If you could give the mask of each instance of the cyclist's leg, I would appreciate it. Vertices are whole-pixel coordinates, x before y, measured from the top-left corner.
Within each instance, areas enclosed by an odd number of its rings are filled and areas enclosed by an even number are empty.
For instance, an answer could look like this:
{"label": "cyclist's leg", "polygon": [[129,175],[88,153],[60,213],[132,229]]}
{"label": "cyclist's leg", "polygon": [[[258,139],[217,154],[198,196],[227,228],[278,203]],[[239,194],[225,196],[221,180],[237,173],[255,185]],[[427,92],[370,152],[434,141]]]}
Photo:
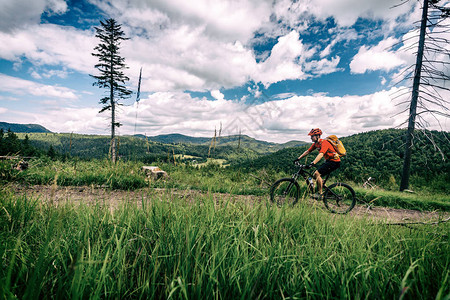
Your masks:
{"label": "cyclist's leg", "polygon": [[333,171],[340,167],[340,162],[328,161],[327,161],[319,167],[314,174],[315,177],[317,182],[318,189],[320,194],[322,194],[323,188],[323,181],[321,176],[324,176],[329,174]]}
{"label": "cyclist's leg", "polygon": [[321,175],[318,170],[316,170],[313,175],[317,185],[319,195],[320,194],[322,194],[323,186],[323,181],[321,177]]}

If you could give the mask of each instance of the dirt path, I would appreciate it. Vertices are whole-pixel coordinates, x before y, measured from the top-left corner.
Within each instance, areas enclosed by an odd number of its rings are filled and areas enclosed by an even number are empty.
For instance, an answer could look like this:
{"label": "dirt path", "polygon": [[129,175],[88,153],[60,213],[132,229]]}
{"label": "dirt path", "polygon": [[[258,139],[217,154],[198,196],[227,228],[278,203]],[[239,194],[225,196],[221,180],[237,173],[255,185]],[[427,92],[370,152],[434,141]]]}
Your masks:
{"label": "dirt path", "polygon": [[[157,189],[147,188],[131,191],[113,190],[83,186],[84,187],[64,187],[42,186],[11,186],[15,193],[36,197],[44,201],[56,204],[67,201],[90,203],[97,203],[100,201],[103,205],[107,205],[112,209],[122,202],[135,202],[139,204],[144,200],[152,198],[156,196],[162,197],[164,195],[175,198],[181,198],[187,201],[195,201],[196,197],[208,193],[194,190]],[[373,207],[369,208],[364,205],[357,205],[348,215],[355,216],[367,217],[392,223],[395,222],[405,223],[416,222],[433,222],[448,218],[450,213],[436,212],[422,212],[413,210],[378,207]],[[234,202],[241,201],[252,203],[266,201],[266,197],[250,195],[235,195],[218,193],[214,193],[210,195],[217,200],[221,199]],[[324,207],[321,202],[314,201],[310,204]]]}

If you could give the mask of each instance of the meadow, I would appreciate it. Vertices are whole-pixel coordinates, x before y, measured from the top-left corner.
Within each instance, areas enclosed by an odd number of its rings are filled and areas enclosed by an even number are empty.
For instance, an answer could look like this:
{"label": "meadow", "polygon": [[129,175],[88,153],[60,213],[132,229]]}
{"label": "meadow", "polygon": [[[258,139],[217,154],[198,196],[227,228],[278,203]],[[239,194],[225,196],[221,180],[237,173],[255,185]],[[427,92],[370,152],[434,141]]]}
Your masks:
{"label": "meadow", "polygon": [[[179,161],[156,163],[171,176],[166,180],[150,181],[142,170],[143,162],[128,160],[113,164],[105,159],[84,160],[76,158],[59,160],[42,157],[29,160],[29,168],[23,171],[13,170],[11,161],[0,161],[0,254],[2,258],[0,272],[0,299],[65,298],[75,299],[100,298],[190,299],[194,298],[239,299],[450,299],[450,251],[449,242],[450,222],[445,222],[450,210],[450,197],[444,193],[424,191],[408,194],[382,189],[364,189],[360,184],[349,182],[356,190],[360,205],[370,205],[442,212],[441,217],[432,224],[392,224],[383,219],[371,219],[354,215],[333,215],[321,207],[302,201],[294,207],[275,207],[266,201],[270,184],[279,178],[289,176],[290,172],[268,168],[253,170],[225,167],[213,161],[200,167]],[[26,192],[28,188],[42,185],[56,188],[77,186],[90,189],[137,191],[139,198],[125,198],[114,204],[104,199],[95,199],[89,202],[66,200],[54,202],[43,196]],[[241,200],[231,200],[230,195],[252,195],[261,201]],[[177,197],[176,190],[197,190],[189,197]],[[21,186],[25,192],[18,192],[15,186]]]}
{"label": "meadow", "polygon": [[295,207],[275,207],[266,203],[234,202],[224,198],[212,198],[211,194],[200,195],[188,201],[173,195],[170,190],[161,195],[155,195],[150,188],[140,202],[124,201],[113,211],[107,202],[99,201],[90,205],[65,201],[53,205],[38,198],[16,194],[6,187],[0,191],[0,224],[2,268],[0,284],[1,298],[69,298],[73,299],[102,298],[190,299],[194,298],[237,299],[382,299],[449,299],[449,265],[450,261],[449,222],[435,225],[388,226],[385,222],[331,214],[302,203]]}
{"label": "meadow", "polygon": [[[112,164],[109,160],[103,159],[82,160],[76,159],[61,161],[44,158],[30,160],[28,169],[22,172],[11,169],[11,162],[0,162],[1,180],[6,183],[13,182],[28,185],[87,186],[99,187],[109,189],[133,190],[146,187],[158,188],[206,191],[242,195],[252,195],[263,196],[268,195],[270,185],[276,180],[283,177],[290,177],[291,174],[282,170],[264,169],[249,171],[242,169],[224,168],[216,163],[205,164],[201,167],[179,162],[171,163],[160,162],[156,164],[168,173],[171,179],[154,181],[148,180],[142,169],[144,163],[137,161],[120,161],[116,164]],[[350,183],[355,190],[360,204],[420,210],[429,210],[450,211],[450,195],[442,192],[430,192],[426,190],[410,194],[380,188],[372,189],[364,189],[361,183],[343,180]],[[302,182],[300,182],[301,188],[306,188]],[[332,183],[337,178],[331,178]]]}

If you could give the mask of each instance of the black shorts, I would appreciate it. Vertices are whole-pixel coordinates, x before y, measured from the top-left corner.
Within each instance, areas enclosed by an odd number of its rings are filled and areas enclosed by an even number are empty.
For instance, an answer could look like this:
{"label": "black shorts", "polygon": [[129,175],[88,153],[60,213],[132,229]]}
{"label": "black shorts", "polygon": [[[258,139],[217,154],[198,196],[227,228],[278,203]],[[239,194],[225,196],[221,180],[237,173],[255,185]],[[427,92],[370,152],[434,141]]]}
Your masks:
{"label": "black shorts", "polygon": [[317,169],[317,170],[321,176],[324,176],[339,168],[340,166],[340,162],[328,161],[330,160],[328,160]]}

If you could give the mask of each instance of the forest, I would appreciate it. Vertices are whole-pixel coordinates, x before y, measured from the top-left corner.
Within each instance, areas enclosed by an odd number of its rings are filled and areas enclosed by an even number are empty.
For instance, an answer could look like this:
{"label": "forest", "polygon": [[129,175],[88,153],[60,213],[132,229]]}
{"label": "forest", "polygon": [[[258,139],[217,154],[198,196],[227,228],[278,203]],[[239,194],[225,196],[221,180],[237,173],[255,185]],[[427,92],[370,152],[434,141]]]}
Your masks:
{"label": "forest", "polygon": [[[376,184],[389,189],[397,189],[400,178],[403,162],[405,135],[405,131],[398,129],[389,129],[362,133],[342,138],[347,154],[342,160],[341,166],[334,174],[345,180],[362,183],[371,177],[375,180]],[[449,192],[450,172],[450,164],[449,159],[450,143],[448,137],[448,133],[435,131],[423,132],[416,131],[412,152],[413,154],[411,171],[412,177],[412,185],[418,188],[445,192]],[[232,165],[246,169],[272,168],[285,171],[292,170],[292,161],[306,150],[308,146],[296,148],[287,148],[274,153],[241,163]]]}
{"label": "forest", "polygon": [[[167,139],[167,143],[152,141],[146,138],[124,136],[119,139],[118,146],[119,158],[125,161],[140,161],[145,164],[182,162],[190,164],[203,163],[210,159],[224,159],[231,170],[247,173],[264,169],[288,173],[294,170],[292,161],[309,146],[289,147],[276,151],[273,144],[261,142],[247,137],[238,149],[238,142],[214,146],[210,143],[200,144],[173,142]],[[370,176],[376,185],[391,190],[396,190],[400,179],[404,152],[405,131],[398,129],[387,129],[362,133],[342,138],[348,154],[342,159],[341,168],[334,173],[337,178],[363,184]],[[107,158],[109,149],[109,137],[72,134],[40,133],[17,133],[0,131],[0,155],[17,154],[24,156],[47,155],[54,159],[77,159],[86,160]],[[413,161],[411,169],[412,188],[449,193],[450,165],[449,159],[450,145],[447,132],[430,131],[424,132],[416,131],[413,149]],[[309,159],[313,159],[312,154]]]}

